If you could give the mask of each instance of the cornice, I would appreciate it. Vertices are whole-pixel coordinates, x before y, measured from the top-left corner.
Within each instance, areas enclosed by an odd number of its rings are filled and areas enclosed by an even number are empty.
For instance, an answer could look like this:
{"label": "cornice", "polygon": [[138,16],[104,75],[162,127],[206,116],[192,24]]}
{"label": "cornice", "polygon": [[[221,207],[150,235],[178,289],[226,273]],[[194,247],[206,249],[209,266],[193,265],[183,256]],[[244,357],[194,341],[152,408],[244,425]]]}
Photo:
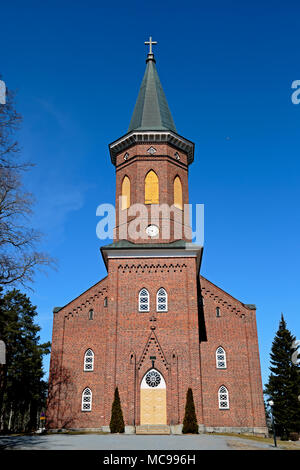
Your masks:
{"label": "cornice", "polygon": [[250,311],[254,311],[255,313],[256,307],[254,304],[245,304],[233,297],[229,294],[214,284],[212,283],[202,276],[200,276],[200,285],[202,279],[212,285],[210,286],[205,286],[201,285],[201,293],[202,297],[210,298],[216,303],[234,313],[241,318],[245,318],[245,310],[250,313]]}
{"label": "cornice", "polygon": [[131,244],[132,246],[117,248],[119,247],[106,246],[101,248],[101,253],[107,269],[108,265],[108,259],[137,259],[162,258],[195,258],[198,273],[200,269],[203,251],[203,247],[192,243],[185,243],[185,247],[176,247],[165,244],[160,244],[160,246],[151,246],[151,244],[143,245],[135,244]]}
{"label": "cornice", "polygon": [[74,316],[74,314],[78,314],[82,310],[92,305],[96,299],[99,299],[107,294],[107,286],[99,286],[96,291],[91,292],[96,286],[106,280],[107,276],[94,285],[89,288],[84,292],[74,299],[62,307],[54,307],[53,312],[54,315],[65,309],[64,316],[67,318]]}
{"label": "cornice", "polygon": [[188,164],[192,163],[194,159],[194,143],[171,131],[160,131],[150,130],[148,131],[132,131],[126,134],[109,145],[109,149],[112,163],[115,165],[116,163],[116,156],[121,152],[127,149],[131,146],[137,144],[144,144],[167,143],[184,152],[187,154]]}

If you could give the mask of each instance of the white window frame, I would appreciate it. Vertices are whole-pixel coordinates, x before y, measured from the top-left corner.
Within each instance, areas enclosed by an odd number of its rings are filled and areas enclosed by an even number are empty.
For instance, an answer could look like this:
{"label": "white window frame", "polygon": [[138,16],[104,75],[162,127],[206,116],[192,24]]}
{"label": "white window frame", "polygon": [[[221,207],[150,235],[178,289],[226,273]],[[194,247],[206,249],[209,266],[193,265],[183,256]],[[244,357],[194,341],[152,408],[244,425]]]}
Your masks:
{"label": "white window frame", "polygon": [[[148,290],[146,288],[142,288],[139,292],[138,299],[138,306],[139,312],[149,312],[150,310],[150,298]],[[143,299],[147,298],[147,301],[145,302],[141,302],[142,297]],[[144,307],[146,308],[143,308]]]}
{"label": "white window frame", "polygon": [[[168,295],[166,290],[162,287],[158,289],[156,296],[156,311],[159,312],[167,312],[168,310]],[[163,296],[161,295],[165,295],[165,305],[164,309],[159,308],[159,296]],[[160,291],[163,291],[163,294],[160,294]]]}
{"label": "white window frame", "polygon": [[[88,371],[89,372],[94,370],[94,354],[93,350],[89,348],[89,349],[86,350],[84,357],[84,371]],[[90,361],[86,359],[92,358],[92,360]],[[92,354],[89,354],[90,353]]]}
{"label": "white window frame", "polygon": [[[92,392],[90,388],[88,387],[87,387],[83,390],[82,394],[81,411],[86,412],[90,412],[92,409]],[[88,401],[84,398],[87,397],[90,399]],[[86,407],[87,406],[89,407]]]}
{"label": "white window frame", "polygon": [[223,385],[219,388],[218,393],[219,410],[229,409],[229,393],[227,388]]}
{"label": "white window frame", "polygon": [[[219,369],[225,369],[227,368],[226,353],[223,347],[221,346],[219,346],[216,351],[216,368]],[[222,354],[223,358],[217,357],[220,356],[221,356]]]}

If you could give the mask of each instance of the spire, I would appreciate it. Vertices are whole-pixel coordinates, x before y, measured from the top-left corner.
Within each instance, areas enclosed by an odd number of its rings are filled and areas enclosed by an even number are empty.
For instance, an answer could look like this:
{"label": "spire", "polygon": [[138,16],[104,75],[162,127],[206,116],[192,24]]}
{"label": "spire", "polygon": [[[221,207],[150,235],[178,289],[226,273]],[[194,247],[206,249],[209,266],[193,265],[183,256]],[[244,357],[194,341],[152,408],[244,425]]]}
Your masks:
{"label": "spire", "polygon": [[163,89],[158,76],[155,64],[156,63],[152,49],[152,45],[157,44],[157,41],[153,41],[151,36],[148,41],[144,42],[149,46],[149,52],[146,61],[146,70],[142,82],[131,120],[128,131],[129,132],[133,130],[169,130],[177,132]]}

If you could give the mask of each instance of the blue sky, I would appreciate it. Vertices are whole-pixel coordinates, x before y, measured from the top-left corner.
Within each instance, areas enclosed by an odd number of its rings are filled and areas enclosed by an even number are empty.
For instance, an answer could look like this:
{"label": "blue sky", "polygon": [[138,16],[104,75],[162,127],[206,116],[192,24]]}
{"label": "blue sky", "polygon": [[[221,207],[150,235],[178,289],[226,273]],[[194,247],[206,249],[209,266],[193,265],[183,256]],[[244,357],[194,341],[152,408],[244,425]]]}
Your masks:
{"label": "blue sky", "polygon": [[0,52],[0,71],[9,88],[17,90],[17,108],[24,118],[19,137],[24,158],[37,164],[25,177],[26,187],[34,193],[36,200],[33,224],[45,233],[42,248],[59,260],[59,270],[36,275],[33,293],[29,294],[39,313],[42,341],[51,340],[53,306],[62,306],[106,275],[99,249],[102,243],[96,236],[96,207],[103,202],[115,203],[115,174],[109,158],[108,144],[126,133],[145,68],[146,48],[144,42],[150,35],[159,42],[155,49],[158,71],[179,134],[195,142],[195,160],[189,169],[190,203],[205,203],[205,247],[201,272],[207,278],[243,302],[256,304],[263,383],[267,381],[270,349],[282,312],[291,331],[300,339],[299,251],[299,170],[300,106],[291,103],[292,82],[300,78],[299,53],[299,2],[185,1],[119,2],[107,3],[96,1],[11,1],[1,5]]}

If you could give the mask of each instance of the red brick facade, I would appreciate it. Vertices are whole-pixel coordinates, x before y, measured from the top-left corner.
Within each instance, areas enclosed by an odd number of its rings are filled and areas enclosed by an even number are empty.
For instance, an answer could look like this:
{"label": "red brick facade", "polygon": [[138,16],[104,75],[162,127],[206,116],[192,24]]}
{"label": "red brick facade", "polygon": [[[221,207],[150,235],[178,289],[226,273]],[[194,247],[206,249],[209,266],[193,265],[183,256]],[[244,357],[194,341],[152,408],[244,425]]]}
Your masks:
{"label": "red brick facade", "polygon": [[[145,144],[135,144],[116,157],[116,227],[114,236],[115,240],[126,239],[135,243],[153,243],[154,240],[145,236],[145,228],[151,223],[158,225],[160,228],[160,232],[159,236],[155,238],[155,242],[168,243],[178,239],[191,240],[191,235],[188,220],[183,228],[184,222],[184,212],[173,206],[173,183],[176,176],[179,176],[182,186],[183,202],[184,206],[188,204],[188,166],[186,154],[167,144],[155,143],[149,143]],[[140,230],[142,235],[137,239],[133,239],[127,229],[128,225],[119,220],[126,215],[129,222],[136,217],[129,212],[121,211],[119,201],[120,201],[122,181],[126,175],[131,181],[131,191],[130,195],[131,207],[133,208],[135,204],[144,204],[145,194],[145,190],[144,185],[145,177],[150,170],[154,171],[158,177],[159,183],[159,201],[160,205],[164,205],[168,208],[173,208],[169,216],[161,211],[156,219],[155,209],[157,209],[157,205],[145,205],[148,216]],[[153,145],[156,151],[155,157],[151,157],[147,151]],[[164,230],[170,227],[169,235],[166,239]],[[174,235],[174,231],[178,230],[178,236]],[[123,229],[123,234],[120,228],[120,224]],[[127,159],[123,160],[126,153]],[[154,217],[151,218],[151,210]],[[171,218],[171,224],[168,222]]]}
{"label": "red brick facade", "polygon": [[[160,214],[156,220],[150,220],[161,229],[155,238],[147,237],[145,230],[149,223],[147,219],[138,239],[134,239],[124,231],[135,217],[130,212],[132,205],[145,202],[145,178],[150,169],[156,173],[159,183],[159,204],[174,205],[174,179],[179,176],[182,187],[182,203],[188,205],[188,168],[193,159],[193,144],[174,132],[160,130],[128,133],[110,146],[112,161],[116,168],[116,225],[113,244],[101,248],[108,276],[65,306],[54,311],[47,422],[48,428],[108,429],[115,388],[119,389],[126,430],[132,430],[140,424],[140,390],[143,377],[153,366],[163,377],[166,384],[166,409],[167,423],[174,432],[179,432],[183,421],[187,389],[192,388],[199,428],[203,430],[235,430],[262,433],[266,431],[255,313],[255,306],[243,304],[204,278],[199,273],[203,248],[190,244],[191,232],[186,230],[181,236],[174,235],[174,228],[184,224],[189,228],[189,223],[183,217],[184,211],[176,207],[168,217]],[[124,176],[130,179],[130,208],[122,210],[118,207]],[[163,287],[168,295],[167,311],[157,311],[156,298],[157,290]],[[149,311],[139,311],[139,293],[142,288],[148,289],[150,302]],[[84,370],[84,357],[88,348],[94,352],[94,370]],[[82,410],[82,395],[87,386],[92,394],[91,410]],[[226,354],[226,367],[217,368],[216,351],[221,346]],[[220,406],[219,389],[224,386],[228,392],[226,406]],[[162,236],[164,226],[171,222],[171,230],[168,239]],[[128,220],[124,224],[123,216],[129,213]],[[147,215],[151,210],[151,204],[146,206]],[[155,150],[154,154],[148,151],[152,146]]]}
{"label": "red brick facade", "polygon": [[[165,378],[167,393],[167,424],[175,426],[183,423],[187,387],[192,388],[200,429],[214,430],[235,429],[265,433],[265,421],[256,326],[255,310],[253,306],[246,306],[204,278],[199,275],[195,256],[186,251],[182,255],[171,248],[168,252],[161,247],[161,256],[150,247],[136,258],[134,249],[129,253],[116,250],[114,257],[108,253],[106,261],[108,276],[104,279],[54,314],[48,418],[48,427],[53,428],[104,428],[109,425],[114,390],[118,385],[125,422],[128,427],[140,424],[140,386],[143,376],[151,367],[150,356],[156,356],[155,367]],[[123,159],[117,169],[117,197],[120,191],[121,182],[125,174],[133,181],[131,203],[143,201],[144,194],[143,181],[148,169],[154,169],[158,174],[160,183],[166,190],[160,192],[160,201],[172,205],[172,182],[178,173],[182,179],[184,191],[184,202],[188,204],[187,165],[180,166],[165,154],[157,159],[134,155],[131,161],[124,165]],[[168,295],[168,312],[156,312],[156,294],[159,287],[164,287]],[[150,293],[150,312],[140,312],[138,308],[138,294],[143,287]],[[82,392],[87,387],[92,391],[92,411],[81,411]],[[218,391],[221,386],[225,386],[229,393],[229,409],[219,409]],[[226,352],[226,369],[216,368],[216,350],[220,345]],[[88,348],[94,352],[94,371],[84,371],[84,355]],[[144,237],[135,246],[145,246],[155,242]],[[93,318],[89,319],[89,311],[93,309]],[[163,244],[169,241],[157,239]],[[138,148],[140,154],[146,149]],[[219,316],[215,313],[218,306]]]}

